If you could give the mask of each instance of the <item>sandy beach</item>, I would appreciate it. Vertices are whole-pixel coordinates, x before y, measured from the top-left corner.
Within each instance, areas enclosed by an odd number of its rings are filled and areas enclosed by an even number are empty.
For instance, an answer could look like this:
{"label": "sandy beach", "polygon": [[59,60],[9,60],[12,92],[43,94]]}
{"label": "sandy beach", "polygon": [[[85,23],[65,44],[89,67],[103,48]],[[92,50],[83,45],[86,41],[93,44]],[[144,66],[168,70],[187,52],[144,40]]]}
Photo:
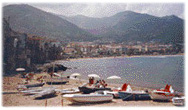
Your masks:
{"label": "sandy beach", "polygon": [[[61,95],[57,93],[56,96],[50,98],[44,99],[35,99],[29,95],[25,96],[22,94],[18,92],[16,88],[19,83],[23,83],[23,79],[18,76],[20,75],[17,75],[13,77],[3,77],[3,90],[2,99],[3,103],[2,105],[6,107],[13,106],[27,106],[25,107],[34,106],[60,106],[58,107],[65,106],[80,106],[84,107],[87,106],[99,106],[108,107],[110,106],[115,107],[120,106],[118,107],[131,106],[165,106],[176,107],[171,103],[173,102],[156,102],[151,100],[145,101],[123,101],[120,99],[113,99],[113,101],[112,102],[104,103],[83,104],[73,104],[67,100],[61,97]],[[79,87],[75,80],[70,80],[68,84],[60,85],[53,85],[54,87],[62,89]],[[132,87],[133,90],[144,90],[148,88]],[[48,75],[45,73],[41,74],[36,74],[35,78],[36,77],[42,75]],[[50,85],[45,84],[43,87],[49,87]],[[111,84],[110,84],[109,87],[116,86]],[[86,81],[82,81],[83,84]],[[150,91],[151,91],[151,89],[147,89]],[[32,81],[35,82],[37,81]],[[62,102],[63,99],[63,104]],[[79,85],[81,85],[80,83]]]}

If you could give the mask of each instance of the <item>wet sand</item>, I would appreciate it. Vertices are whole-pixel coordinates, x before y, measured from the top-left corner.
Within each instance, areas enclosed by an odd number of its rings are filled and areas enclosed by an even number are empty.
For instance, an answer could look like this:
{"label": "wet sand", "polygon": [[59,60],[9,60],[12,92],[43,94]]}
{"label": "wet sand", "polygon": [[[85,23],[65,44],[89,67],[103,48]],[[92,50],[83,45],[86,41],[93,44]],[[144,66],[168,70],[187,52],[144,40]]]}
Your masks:
{"label": "wet sand", "polygon": [[[148,107],[157,106],[162,106],[176,107],[171,103],[173,102],[156,102],[151,100],[145,101],[123,101],[120,99],[113,99],[113,101],[112,102],[87,104],[73,104],[67,100],[61,97],[61,95],[57,93],[56,96],[50,98],[42,99],[33,99],[35,98],[28,95],[26,96],[18,92],[16,88],[19,83],[23,83],[23,79],[18,77],[20,76],[18,74],[17,76],[11,77],[3,77],[3,88],[2,101],[3,101],[2,105],[6,107],[13,106],[20,106],[24,107],[24,106],[28,107],[33,106],[43,106],[41,107],[50,106],[57,106],[62,107],[60,106],[78,107],[93,106],[114,107],[118,107],[116,106],[122,107],[129,106],[133,107],[134,106],[150,106]],[[70,81],[68,84],[62,85],[52,85],[56,87],[57,88],[62,89],[71,88],[75,88],[79,86],[77,85],[83,85],[80,83],[81,84],[75,83],[79,81],[71,80]],[[148,88],[132,87],[133,90],[144,90]],[[48,75],[45,73],[41,74],[38,74],[34,77],[38,77],[40,75]],[[46,84],[42,87],[48,87],[51,85],[46,85]],[[110,84],[110,87],[115,86],[117,85],[114,85]],[[87,81],[82,81],[82,83],[86,82]],[[36,82],[35,80],[32,82]],[[150,88],[149,91],[151,90]]]}

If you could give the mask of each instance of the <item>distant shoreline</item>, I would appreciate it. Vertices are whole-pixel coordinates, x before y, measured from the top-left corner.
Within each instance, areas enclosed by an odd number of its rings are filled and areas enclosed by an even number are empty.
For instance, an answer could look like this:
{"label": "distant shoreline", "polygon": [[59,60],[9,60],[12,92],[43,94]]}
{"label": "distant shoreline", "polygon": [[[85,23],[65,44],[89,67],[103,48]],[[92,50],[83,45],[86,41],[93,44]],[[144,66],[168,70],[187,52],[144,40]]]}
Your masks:
{"label": "distant shoreline", "polygon": [[70,58],[72,59],[62,60],[57,60],[54,62],[58,62],[61,61],[59,62],[66,61],[74,61],[81,60],[85,60],[96,59],[94,60],[102,59],[106,59],[119,58],[130,58],[143,57],[159,57],[172,56],[183,56],[186,54],[182,53],[178,53],[180,54],[170,55],[140,55],[126,56],[128,55],[121,56],[117,56],[103,57],[93,57],[95,58],[90,57],[80,58],[74,58],[76,59],[72,58],[74,59]]}

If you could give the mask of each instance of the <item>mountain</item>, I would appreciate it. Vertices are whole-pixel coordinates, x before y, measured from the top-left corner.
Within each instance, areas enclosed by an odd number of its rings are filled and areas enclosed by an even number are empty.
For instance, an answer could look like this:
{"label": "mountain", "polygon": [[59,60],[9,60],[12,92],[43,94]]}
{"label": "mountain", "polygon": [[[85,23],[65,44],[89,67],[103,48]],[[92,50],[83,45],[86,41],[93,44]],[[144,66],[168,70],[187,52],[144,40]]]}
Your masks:
{"label": "mountain", "polygon": [[[121,12],[109,17],[98,18],[94,18],[81,15],[74,16],[70,17],[66,17],[66,16],[59,15],[60,17],[75,24],[81,28],[86,30],[92,33],[93,30],[94,32],[93,34],[95,34],[96,31],[96,34],[100,33],[98,34],[104,33],[112,27],[117,24],[123,22],[121,21],[125,21],[132,23],[136,21],[132,20],[134,19],[137,20],[138,20],[144,16],[143,18],[149,17],[148,18],[154,17],[149,15],[143,14],[145,15],[140,14],[130,11],[124,11],[126,12]],[[132,16],[134,18],[132,19]]]}
{"label": "mountain", "polygon": [[70,17],[68,17],[61,15],[57,15],[59,16],[64,19],[65,19],[70,22],[87,31],[93,34],[99,34],[107,32],[109,30],[108,28],[113,26],[114,25],[118,23],[118,21],[122,18],[117,16],[113,16],[111,17],[95,18],[89,17],[81,15],[74,16]]}
{"label": "mountain", "polygon": [[97,35],[101,36],[102,39],[110,39],[114,40],[118,42],[127,41],[127,42],[132,41],[141,41],[145,42],[152,41],[157,41],[167,43],[171,42],[175,43],[180,42],[182,43],[184,39],[184,22],[182,19],[175,16],[174,15],[162,17],[158,17],[146,14],[143,14],[130,11],[123,11],[125,12],[121,12],[109,17],[99,18],[94,18],[83,16],[66,17],[60,16],[63,18],[75,24],[81,28],[84,29],[93,34],[97,34]]}
{"label": "mountain", "polygon": [[60,17],[50,13],[40,10],[29,5],[21,4],[19,5],[8,5],[3,7],[3,17],[8,20],[12,29],[16,31],[34,35],[38,36],[42,36],[46,37],[53,38],[63,41],[90,41],[95,39],[92,34],[91,34],[80,28],[72,23],[68,22],[68,21],[61,18]]}

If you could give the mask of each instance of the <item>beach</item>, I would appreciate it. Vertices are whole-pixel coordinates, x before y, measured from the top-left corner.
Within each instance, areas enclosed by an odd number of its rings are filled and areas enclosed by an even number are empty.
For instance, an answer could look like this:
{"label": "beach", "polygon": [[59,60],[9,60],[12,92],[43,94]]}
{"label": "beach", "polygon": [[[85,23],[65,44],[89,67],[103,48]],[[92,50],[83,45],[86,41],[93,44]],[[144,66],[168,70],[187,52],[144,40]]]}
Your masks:
{"label": "beach", "polygon": [[[113,101],[112,102],[104,103],[83,104],[73,104],[67,100],[63,98],[62,97],[61,95],[57,93],[56,96],[46,99],[35,99],[32,97],[28,95],[29,96],[24,96],[24,95],[18,92],[16,88],[19,83],[23,83],[23,79],[19,77],[21,76],[19,75],[15,75],[17,76],[7,77],[3,77],[3,90],[2,99],[3,103],[2,105],[6,107],[13,106],[23,106],[27,107],[32,106],[39,106],[43,107],[48,106],[50,107],[55,106],[59,107],[63,106],[67,107],[66,106],[72,107],[77,106],[81,107],[80,106],[84,107],[87,106],[96,106],[107,107],[111,107],[109,106],[115,107],[120,106],[118,107],[133,106],[165,106],[176,107],[171,103],[173,102],[156,102],[151,100],[143,101],[123,101],[120,99],[113,99]],[[73,88],[78,87],[78,82],[77,84],[75,80],[70,80],[68,84],[60,85],[52,85],[55,87],[60,89]],[[152,89],[137,87],[132,87],[133,90],[144,90],[148,89],[150,92]],[[110,87],[117,86],[117,85],[110,84],[108,87]],[[36,76],[44,75],[47,73],[42,73],[44,74],[36,74]],[[48,87],[51,85],[46,85],[46,84],[42,87]],[[83,83],[87,81],[81,81]],[[81,85],[80,83],[79,85]]]}

